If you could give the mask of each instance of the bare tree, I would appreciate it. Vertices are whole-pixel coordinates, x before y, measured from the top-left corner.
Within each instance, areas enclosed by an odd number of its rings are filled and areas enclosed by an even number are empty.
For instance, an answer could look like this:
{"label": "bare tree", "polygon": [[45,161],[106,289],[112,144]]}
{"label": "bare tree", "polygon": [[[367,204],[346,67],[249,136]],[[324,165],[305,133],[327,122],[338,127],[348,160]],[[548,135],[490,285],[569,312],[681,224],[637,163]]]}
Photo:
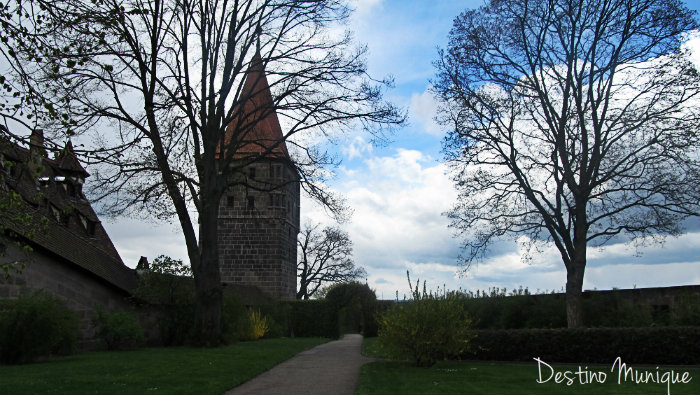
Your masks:
{"label": "bare tree", "polygon": [[[42,55],[33,75],[45,92],[60,98],[74,119],[76,132],[91,133],[98,142],[82,152],[93,163],[100,163],[93,174],[93,183],[105,210],[114,215],[147,213],[165,219],[176,218],[182,230],[196,284],[197,307],[195,321],[196,341],[206,345],[217,345],[221,338],[221,288],[217,243],[217,209],[223,192],[245,177],[236,176],[253,162],[274,156],[283,143],[288,145],[307,192],[333,209],[338,201],[322,187],[323,166],[332,162],[327,155],[314,149],[313,142],[344,131],[364,128],[383,139],[385,128],[402,123],[404,116],[392,105],[382,100],[382,90],[390,81],[375,81],[366,74],[365,48],[354,46],[351,35],[340,30],[350,11],[342,0],[85,0],[55,1],[50,11],[56,32],[42,39]],[[258,142],[257,124],[276,111],[285,132],[282,141]],[[264,92],[246,92],[243,88],[246,79],[268,77],[271,97],[266,100],[255,99]],[[236,154],[241,147],[252,145],[264,147],[259,155],[241,157]]]}
{"label": "bare tree", "polygon": [[482,257],[490,243],[501,236],[518,236],[530,252],[550,242],[559,250],[566,269],[567,316],[569,328],[582,326],[582,288],[588,247],[612,242],[644,242],[682,233],[685,218],[699,215],[700,185],[698,142],[700,77],[680,48],[685,35],[698,27],[692,13],[678,1],[642,0],[495,0],[476,10],[466,11],[455,19],[447,51],[441,51],[435,90],[443,104],[442,121],[454,128],[446,138],[446,149],[460,197],[456,206],[448,213],[453,225],[465,239],[465,264]]}
{"label": "bare tree", "polygon": [[363,267],[356,267],[352,259],[352,242],[347,233],[336,227],[327,227],[320,229],[320,224],[312,225],[307,223],[299,235],[298,244],[300,248],[300,254],[297,266],[297,275],[299,279],[299,290],[296,295],[297,299],[310,299],[322,285],[356,280],[367,275]]}

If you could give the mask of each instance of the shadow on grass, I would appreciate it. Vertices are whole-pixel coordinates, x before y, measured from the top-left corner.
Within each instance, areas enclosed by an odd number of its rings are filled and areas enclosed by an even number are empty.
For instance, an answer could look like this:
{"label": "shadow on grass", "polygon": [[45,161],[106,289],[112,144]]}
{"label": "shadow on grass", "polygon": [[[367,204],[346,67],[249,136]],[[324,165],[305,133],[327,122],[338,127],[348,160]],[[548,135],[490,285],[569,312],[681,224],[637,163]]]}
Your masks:
{"label": "shadow on grass", "polygon": [[[580,367],[576,365],[563,365],[551,364],[557,373],[568,371],[573,380],[569,386],[566,379],[556,384],[554,377],[546,382],[550,372],[546,367],[542,367],[542,379],[545,383],[538,383],[539,375],[537,362],[525,363],[466,361],[450,361],[442,362],[430,368],[419,368],[408,362],[386,361],[368,363],[362,367],[356,393],[361,395],[368,394],[468,394],[472,395],[487,394],[662,394],[682,395],[687,394],[700,394],[700,367],[667,367],[661,366],[658,370],[663,378],[663,373],[672,369],[677,373],[689,372],[689,382],[672,384],[660,383],[635,383],[629,378],[618,383],[618,369],[611,372],[613,361],[608,365],[581,365],[582,372],[604,372],[606,376],[602,383],[596,382],[583,384],[575,373]],[[388,355],[374,337],[364,340],[362,351],[364,355],[376,358],[388,358]],[[656,366],[631,366],[635,369],[656,374]],[[583,382],[587,381],[584,373]]]}

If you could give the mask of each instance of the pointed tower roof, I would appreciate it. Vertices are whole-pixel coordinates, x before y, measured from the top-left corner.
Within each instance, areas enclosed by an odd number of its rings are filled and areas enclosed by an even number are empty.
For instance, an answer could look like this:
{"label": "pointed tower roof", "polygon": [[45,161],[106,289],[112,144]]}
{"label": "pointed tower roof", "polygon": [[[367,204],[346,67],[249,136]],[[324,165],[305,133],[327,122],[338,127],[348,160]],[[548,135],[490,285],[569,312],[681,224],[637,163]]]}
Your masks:
{"label": "pointed tower roof", "polygon": [[269,156],[281,158],[289,158],[282,130],[277,116],[269,85],[265,74],[263,62],[259,52],[256,52],[250,64],[240,96],[244,103],[242,109],[238,104],[234,109],[234,118],[227,126],[224,144],[229,145],[233,139],[241,139],[237,146],[235,157],[240,157],[262,155],[269,151]]}
{"label": "pointed tower roof", "polygon": [[73,146],[71,140],[68,140],[63,150],[61,151],[56,159],[57,164],[60,169],[65,171],[75,173],[85,178],[89,176],[89,173],[84,169],[75,155]]}

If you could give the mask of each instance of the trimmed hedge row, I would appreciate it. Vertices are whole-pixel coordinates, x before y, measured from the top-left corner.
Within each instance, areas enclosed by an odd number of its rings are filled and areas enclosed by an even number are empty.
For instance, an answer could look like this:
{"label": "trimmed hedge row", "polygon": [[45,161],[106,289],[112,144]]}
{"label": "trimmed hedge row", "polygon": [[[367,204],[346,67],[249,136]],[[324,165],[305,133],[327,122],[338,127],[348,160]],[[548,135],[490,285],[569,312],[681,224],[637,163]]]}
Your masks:
{"label": "trimmed hedge row", "polygon": [[700,364],[700,327],[649,327],[643,328],[530,329],[518,330],[476,330],[472,332],[476,335],[472,342],[471,353],[462,355],[463,359],[515,361],[532,361],[536,356],[547,362],[574,363],[611,363],[619,356],[624,362],[633,363],[692,365]]}
{"label": "trimmed hedge row", "polygon": [[[654,306],[643,303],[636,304],[613,291],[603,291],[599,292],[585,292],[583,300],[584,319],[586,327],[635,327],[658,326],[693,326],[700,325],[700,298],[690,293],[678,297],[676,303],[670,306]],[[522,295],[499,297],[465,298],[465,306],[474,320],[475,329],[514,329],[537,328],[563,328],[567,327],[565,294],[539,294],[537,295]]]}
{"label": "trimmed hedge row", "polygon": [[376,318],[378,310],[381,306],[377,303],[375,294],[368,285],[357,282],[334,284],[327,292],[324,299],[279,301],[260,306],[261,310],[271,321],[271,329],[267,336],[272,337],[288,336],[301,337],[324,337],[336,339],[345,333],[361,331],[367,336],[376,336],[377,328]]}
{"label": "trimmed hedge row", "polygon": [[338,315],[330,304],[323,300],[306,300],[304,301],[289,301],[280,303],[287,303],[290,307],[289,311],[290,315],[290,334],[296,337],[316,337],[339,338]]}

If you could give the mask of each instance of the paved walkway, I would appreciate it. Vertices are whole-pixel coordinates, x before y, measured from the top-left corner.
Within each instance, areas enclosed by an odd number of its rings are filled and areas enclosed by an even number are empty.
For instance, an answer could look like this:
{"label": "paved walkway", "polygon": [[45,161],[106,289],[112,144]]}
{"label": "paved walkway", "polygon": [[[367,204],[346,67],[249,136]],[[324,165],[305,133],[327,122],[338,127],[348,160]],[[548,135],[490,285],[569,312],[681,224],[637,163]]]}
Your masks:
{"label": "paved walkway", "polygon": [[363,364],[374,360],[361,355],[362,336],[358,334],[347,334],[343,339],[326,343],[301,353],[243,384],[229,391],[224,395],[296,394],[300,395],[331,394],[340,395],[345,394],[352,395],[356,387],[360,368]]}

